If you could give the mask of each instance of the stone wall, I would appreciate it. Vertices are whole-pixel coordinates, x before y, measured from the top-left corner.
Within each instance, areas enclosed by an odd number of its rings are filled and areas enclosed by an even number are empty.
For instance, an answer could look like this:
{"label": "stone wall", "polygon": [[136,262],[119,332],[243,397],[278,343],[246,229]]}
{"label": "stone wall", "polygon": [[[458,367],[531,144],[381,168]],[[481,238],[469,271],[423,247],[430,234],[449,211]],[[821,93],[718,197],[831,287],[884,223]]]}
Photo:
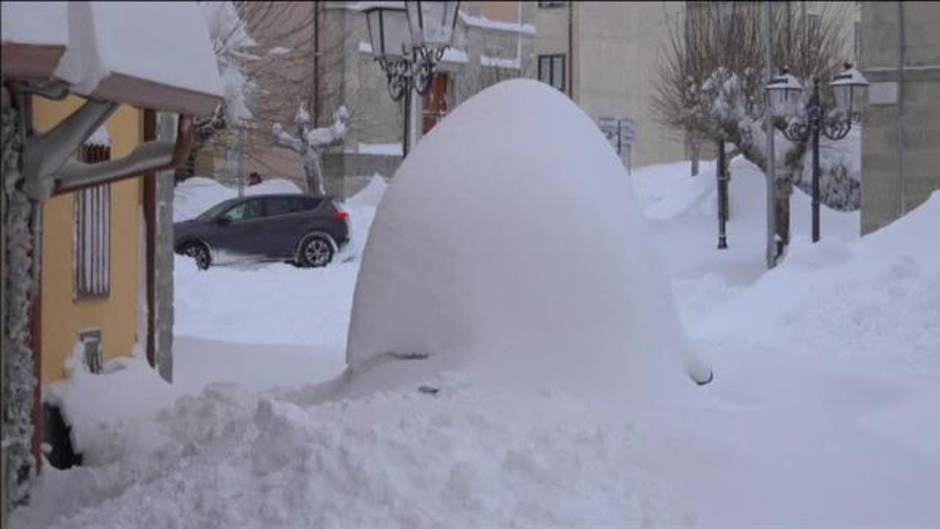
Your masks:
{"label": "stone wall", "polygon": [[[900,27],[897,3],[862,3],[862,71],[871,84],[863,119],[862,160],[862,233],[868,233],[886,225],[923,202],[940,186],[940,4],[904,2],[905,48],[903,83],[899,83],[898,71]],[[899,108],[901,112],[900,127],[898,118]]]}
{"label": "stone wall", "polygon": [[378,173],[387,178],[391,177],[397,169],[401,161],[401,157],[352,153],[329,153],[323,156],[323,164],[327,194],[339,199],[344,199],[353,195],[365,186],[374,173]]}

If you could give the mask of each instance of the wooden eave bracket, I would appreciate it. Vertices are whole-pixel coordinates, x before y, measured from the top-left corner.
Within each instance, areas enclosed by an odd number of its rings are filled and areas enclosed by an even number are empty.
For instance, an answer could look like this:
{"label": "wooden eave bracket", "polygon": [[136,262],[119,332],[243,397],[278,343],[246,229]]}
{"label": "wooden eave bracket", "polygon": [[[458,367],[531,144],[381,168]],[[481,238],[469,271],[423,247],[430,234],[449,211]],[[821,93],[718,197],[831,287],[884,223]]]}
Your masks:
{"label": "wooden eave bracket", "polygon": [[181,114],[178,125],[176,142],[150,141],[137,146],[132,153],[120,159],[101,163],[87,164],[70,158],[74,153],[114,112],[121,103],[106,101],[87,100],[81,107],[48,132],[27,139],[23,148],[23,190],[28,196],[40,202],[46,201],[53,195],[120,180],[149,172],[177,167],[187,159],[192,145],[193,131],[191,116]]}

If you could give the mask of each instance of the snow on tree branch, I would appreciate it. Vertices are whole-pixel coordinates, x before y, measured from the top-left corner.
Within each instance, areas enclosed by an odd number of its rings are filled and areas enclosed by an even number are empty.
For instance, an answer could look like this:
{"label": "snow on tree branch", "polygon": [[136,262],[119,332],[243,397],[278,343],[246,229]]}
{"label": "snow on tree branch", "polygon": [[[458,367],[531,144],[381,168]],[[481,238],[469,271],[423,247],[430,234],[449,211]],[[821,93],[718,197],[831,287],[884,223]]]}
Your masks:
{"label": "snow on tree branch", "polygon": [[308,186],[308,192],[322,196],[326,195],[323,179],[321,161],[323,151],[328,147],[342,144],[345,138],[348,127],[349,114],[345,106],[340,106],[333,114],[333,124],[328,127],[312,128],[310,115],[303,102],[298,108],[294,117],[294,122],[296,129],[296,137],[285,131],[281,123],[275,123],[272,128],[273,139],[276,145],[292,150],[301,155]]}
{"label": "snow on tree branch", "polygon": [[259,59],[248,51],[258,45],[248,32],[247,25],[233,1],[224,2],[201,2],[202,13],[208,28],[218,62],[221,77],[224,82],[226,115],[230,124],[238,125],[251,118],[250,99],[256,84],[245,75],[245,61]]}

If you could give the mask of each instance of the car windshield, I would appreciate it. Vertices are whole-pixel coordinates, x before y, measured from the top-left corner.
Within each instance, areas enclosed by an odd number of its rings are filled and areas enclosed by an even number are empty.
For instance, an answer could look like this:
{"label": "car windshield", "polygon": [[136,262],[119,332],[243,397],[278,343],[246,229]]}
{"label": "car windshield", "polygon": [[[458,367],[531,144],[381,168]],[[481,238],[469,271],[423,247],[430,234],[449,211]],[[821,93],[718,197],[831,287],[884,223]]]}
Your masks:
{"label": "car windshield", "polygon": [[198,216],[197,215],[196,220],[210,220],[214,218],[231,206],[238,200],[236,199],[230,199],[217,204]]}

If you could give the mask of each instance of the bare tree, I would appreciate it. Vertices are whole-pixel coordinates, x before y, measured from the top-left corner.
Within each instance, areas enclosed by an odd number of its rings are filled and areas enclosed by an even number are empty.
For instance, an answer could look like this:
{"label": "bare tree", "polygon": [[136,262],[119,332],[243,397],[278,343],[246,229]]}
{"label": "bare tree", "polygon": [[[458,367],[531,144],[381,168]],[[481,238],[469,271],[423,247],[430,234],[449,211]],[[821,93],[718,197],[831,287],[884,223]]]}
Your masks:
{"label": "bare tree", "polygon": [[[758,2],[687,2],[683,14],[671,22],[667,42],[660,54],[651,108],[658,121],[680,133],[717,142],[724,141],[732,144],[737,152],[766,172],[767,162],[763,122],[767,115],[764,108],[765,66],[764,18]],[[842,6],[823,4],[821,13],[808,17],[797,16],[782,3],[774,7],[773,64],[784,65],[807,86],[812,86],[813,79],[820,79],[826,100],[831,100],[827,80],[838,71],[843,60],[845,28]],[[783,168],[777,172],[777,207],[776,234],[786,244],[789,240],[789,199],[793,186],[801,181],[808,141],[790,142],[777,134],[777,165]],[[773,125],[780,131],[788,125],[784,119],[776,119]]]}
{"label": "bare tree", "polygon": [[346,136],[349,115],[346,108],[342,106],[333,113],[334,123],[329,127],[323,127],[317,128],[311,127],[311,117],[302,103],[296,113],[294,119],[296,130],[295,137],[285,131],[280,123],[275,123],[272,127],[273,139],[278,146],[289,149],[301,156],[309,193],[319,196],[326,196],[321,161],[323,150],[329,147],[341,144]]}
{"label": "bare tree", "polygon": [[247,160],[264,167],[267,154],[274,145],[271,130],[274,123],[290,121],[300,103],[311,109],[313,127],[344,103],[339,100],[343,86],[334,78],[339,77],[347,37],[339,32],[323,31],[323,2],[236,1],[231,3],[239,21],[243,24],[240,32],[231,24],[220,24],[221,28],[212,38],[222,67],[224,52],[234,49],[234,57],[241,61],[245,84],[251,87],[250,96],[245,102],[247,112],[242,112],[237,123],[232,121],[230,109],[223,106],[214,115],[197,120],[195,142],[189,161],[177,177],[184,177],[193,175],[196,158],[206,151],[222,154],[237,149]]}

